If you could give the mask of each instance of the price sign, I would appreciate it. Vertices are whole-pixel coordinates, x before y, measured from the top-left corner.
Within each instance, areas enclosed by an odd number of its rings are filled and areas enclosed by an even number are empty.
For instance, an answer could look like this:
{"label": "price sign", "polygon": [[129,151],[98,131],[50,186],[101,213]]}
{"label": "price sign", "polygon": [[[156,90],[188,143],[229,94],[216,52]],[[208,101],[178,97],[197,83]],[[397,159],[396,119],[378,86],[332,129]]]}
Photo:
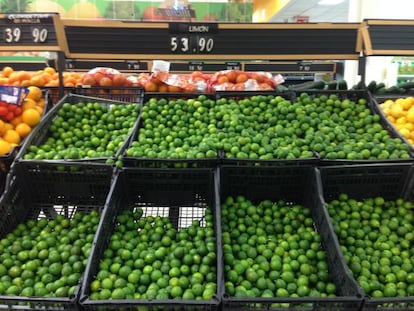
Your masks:
{"label": "price sign", "polygon": [[217,24],[186,23],[169,23],[170,41],[170,51],[173,53],[180,53],[184,54],[188,53],[195,54],[206,54],[214,52],[214,47],[215,43],[214,38],[212,34],[218,33],[218,28]]}
{"label": "price sign", "polygon": [[18,13],[14,14],[0,14],[0,31],[2,35],[0,39],[0,50],[32,50],[55,51],[60,50],[58,35],[56,30],[57,14],[51,14],[35,13],[31,14],[25,13]]}

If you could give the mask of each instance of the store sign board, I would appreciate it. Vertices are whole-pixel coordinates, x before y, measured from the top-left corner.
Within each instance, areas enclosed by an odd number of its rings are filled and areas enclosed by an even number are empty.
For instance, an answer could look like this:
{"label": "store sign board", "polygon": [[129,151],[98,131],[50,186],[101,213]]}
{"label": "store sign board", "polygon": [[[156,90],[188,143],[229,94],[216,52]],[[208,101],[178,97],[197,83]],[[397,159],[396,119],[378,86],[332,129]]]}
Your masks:
{"label": "store sign board", "polygon": [[41,13],[17,13],[13,14],[0,14],[0,50],[40,50],[47,51],[60,50],[56,28],[56,22],[57,14]]}

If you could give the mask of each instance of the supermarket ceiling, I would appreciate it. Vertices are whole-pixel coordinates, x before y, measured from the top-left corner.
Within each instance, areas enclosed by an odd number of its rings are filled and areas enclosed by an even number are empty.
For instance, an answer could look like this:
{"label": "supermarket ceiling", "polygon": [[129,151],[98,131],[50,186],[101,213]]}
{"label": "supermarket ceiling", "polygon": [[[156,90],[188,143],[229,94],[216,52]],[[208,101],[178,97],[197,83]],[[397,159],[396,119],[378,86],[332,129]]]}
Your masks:
{"label": "supermarket ceiling", "polygon": [[348,20],[349,0],[291,0],[280,10],[270,18],[269,22],[279,22],[284,23],[295,22],[297,21],[296,17],[308,17],[310,22],[347,22]]}

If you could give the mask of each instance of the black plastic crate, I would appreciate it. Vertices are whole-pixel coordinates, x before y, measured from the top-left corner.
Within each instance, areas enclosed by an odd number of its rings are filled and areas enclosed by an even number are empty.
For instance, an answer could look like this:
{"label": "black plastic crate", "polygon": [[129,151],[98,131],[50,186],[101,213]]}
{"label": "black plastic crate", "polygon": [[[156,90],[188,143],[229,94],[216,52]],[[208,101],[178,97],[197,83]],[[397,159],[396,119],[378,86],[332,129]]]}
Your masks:
{"label": "black plastic crate", "polygon": [[[59,112],[65,104],[78,105],[85,103],[97,103],[102,106],[110,109],[114,106],[121,106],[126,104],[118,101],[109,100],[93,97],[71,94],[67,94],[60,102],[54,106],[44,118],[41,124],[33,130],[33,132],[27,139],[22,146],[20,151],[16,156],[16,161],[25,161],[29,162],[33,159],[25,159],[24,156],[28,153],[30,146],[36,146],[38,147],[45,143],[49,137],[49,128],[55,119],[59,117]],[[114,148],[112,156],[104,157],[100,157],[94,156],[82,158],[71,158],[55,160],[53,159],[41,159],[36,161],[44,161],[45,163],[58,162],[62,165],[67,162],[89,162],[93,161],[98,162],[106,162],[112,159],[112,162],[119,158],[123,151],[126,147],[130,136],[134,131],[137,126],[139,118],[139,114],[128,134],[125,138],[121,146]],[[140,103],[136,103],[140,110]]]}
{"label": "black plastic crate", "polygon": [[117,101],[131,103],[139,103],[142,101],[143,91],[141,87],[114,86],[78,86],[71,91],[75,94],[82,95]]}
{"label": "black plastic crate", "polygon": [[[216,155],[210,158],[206,157],[196,158],[172,158],[150,157],[137,157],[128,155],[128,150],[135,143],[140,143],[139,136],[145,125],[145,121],[142,113],[141,114],[138,124],[130,138],[123,154],[123,162],[125,167],[154,168],[208,168],[215,167],[220,161],[222,154],[220,150],[218,150]],[[207,99],[214,100],[214,96],[210,94],[184,93],[144,93],[142,112],[144,112],[145,106],[149,104],[150,101],[155,99],[159,105],[164,105],[169,101],[177,101],[177,103],[182,104],[188,99],[196,99],[200,96],[205,96]]]}
{"label": "black plastic crate", "polygon": [[97,299],[92,299],[91,284],[96,277],[100,268],[100,263],[109,244],[117,223],[117,216],[126,211],[135,213],[139,208],[143,212],[141,220],[156,216],[167,217],[171,222],[178,235],[183,228],[187,228],[194,221],[200,221],[200,226],[205,227],[205,215],[207,208],[211,211],[215,228],[215,237],[220,223],[218,219],[219,215],[216,205],[214,169],[169,169],[165,170],[153,169],[120,168],[116,176],[105,206],[105,213],[100,224],[98,236],[87,266],[81,292],[80,303],[84,310],[215,310],[219,310],[221,289],[218,285],[222,272],[219,261],[221,248],[218,240],[213,252],[216,252],[216,258],[213,262],[216,266],[217,291],[212,299],[200,300],[193,299],[189,300],[179,299],[147,299],[146,297],[139,299]]}
{"label": "black plastic crate", "polygon": [[391,138],[395,138],[401,140],[407,146],[409,158],[405,159],[331,159],[320,156],[320,165],[325,165],[370,164],[383,163],[403,163],[405,162],[412,163],[414,159],[414,150],[400,135],[393,126],[382,117],[374,100],[370,92],[366,90],[310,90],[306,91],[296,91],[294,96],[299,97],[301,93],[306,93],[312,97],[318,97],[324,95],[329,97],[331,95],[336,95],[340,100],[347,99],[354,101],[356,101],[361,98],[367,100],[367,107],[371,112],[372,115],[380,115],[380,123],[384,129],[388,132]]}
{"label": "black plastic crate", "polygon": [[[392,163],[390,164],[377,164],[334,166],[321,167],[316,169],[318,182],[320,184],[322,203],[325,205],[333,200],[338,198],[340,194],[346,194],[351,198],[360,201],[370,198],[382,197],[386,200],[395,200],[400,198],[414,203],[413,190],[413,169],[412,165],[404,163]],[[364,300],[362,310],[382,310],[386,311],[397,310],[414,310],[414,297],[395,297],[373,298],[364,293]],[[339,244],[337,235],[335,233],[335,241]]]}
{"label": "black plastic crate", "polygon": [[[0,202],[0,240],[5,237],[20,225],[30,220],[44,219],[49,223],[59,215],[72,220],[76,212],[88,213],[95,211],[101,215],[110,186],[112,171],[108,166],[96,165],[85,166],[81,169],[77,169],[76,173],[60,172],[54,171],[47,174],[37,174],[28,170],[24,165],[16,165],[10,173],[10,182]],[[0,295],[0,310],[15,310],[80,310],[78,302],[81,278],[77,281],[75,293],[67,297],[19,296]],[[64,174],[71,174],[71,179],[59,178]]]}
{"label": "black plastic crate", "polygon": [[77,163],[73,162],[65,163],[45,163],[41,161],[24,161],[22,162],[14,162],[8,175],[7,184],[12,184],[14,179],[18,178],[19,175],[24,176],[27,184],[26,189],[31,189],[32,195],[36,196],[37,200],[44,201],[51,197],[55,197],[56,200],[60,199],[64,201],[70,199],[71,202],[85,202],[86,199],[90,205],[97,199],[104,201],[108,193],[115,169],[114,167],[100,163]]}
{"label": "black plastic crate", "polygon": [[63,87],[63,96],[61,97],[59,93],[60,91],[59,87],[57,86],[55,87],[44,87],[43,90],[45,90],[47,93],[50,101],[52,105],[54,105],[58,103],[64,96],[74,92],[75,88],[76,87]]}
{"label": "black plastic crate", "polygon": [[222,166],[220,170],[220,203],[223,204],[227,197],[237,198],[240,194],[256,205],[264,200],[275,202],[282,200],[289,206],[298,204],[310,209],[313,225],[321,240],[322,249],[325,253],[330,276],[337,289],[335,297],[285,297],[251,298],[230,296],[227,292],[223,295],[223,310],[350,310],[359,310],[362,304],[363,294],[355,281],[347,270],[344,262],[339,252],[338,245],[335,240],[327,214],[319,202],[319,194],[314,172],[314,167],[310,166],[247,167]]}

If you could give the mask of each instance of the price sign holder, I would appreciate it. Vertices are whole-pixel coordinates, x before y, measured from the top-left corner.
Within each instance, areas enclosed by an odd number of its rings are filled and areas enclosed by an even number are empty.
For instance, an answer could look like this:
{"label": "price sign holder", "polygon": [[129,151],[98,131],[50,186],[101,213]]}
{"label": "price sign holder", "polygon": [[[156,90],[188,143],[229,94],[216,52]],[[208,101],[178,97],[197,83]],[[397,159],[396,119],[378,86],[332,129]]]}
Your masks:
{"label": "price sign holder", "polygon": [[0,51],[46,51],[57,52],[57,69],[59,76],[60,85],[59,90],[60,95],[63,96],[63,76],[65,53],[68,53],[66,35],[61,20],[58,13],[15,13],[3,14],[0,14]]}
{"label": "price sign holder", "polygon": [[147,61],[129,60],[126,61],[117,59],[113,60],[109,60],[79,59],[66,59],[65,66],[66,70],[71,71],[77,71],[86,72],[96,67],[110,67],[117,70],[124,72],[148,72],[149,68]]}
{"label": "price sign holder", "polygon": [[244,66],[246,71],[267,71],[277,73],[331,73],[335,73],[337,69],[337,63],[332,61],[322,62],[313,62],[310,61],[306,62],[256,62],[246,63]]}
{"label": "price sign holder", "polygon": [[367,56],[387,56],[385,55],[395,56],[414,55],[414,20],[364,20],[361,29],[361,34],[363,39],[364,53]]}
{"label": "price sign holder", "polygon": [[367,19],[362,22],[360,30],[360,36],[362,39],[362,49],[363,53],[359,59],[359,70],[358,74],[361,75],[361,81],[365,83],[366,77],[366,73],[367,57],[372,56],[407,56],[414,55],[414,20],[391,20]]}
{"label": "price sign holder", "polygon": [[139,59],[144,60],[153,59],[199,61],[285,60],[333,60],[358,59],[359,55],[358,31],[360,27],[360,23],[343,23],[273,24],[266,23],[260,24],[244,23],[183,23],[179,22],[163,23],[152,23],[117,21],[92,21],[62,20],[68,42],[68,58],[121,59]]}
{"label": "price sign holder", "polygon": [[11,13],[9,14],[0,14],[0,31],[1,35],[0,40],[0,50],[5,51],[67,51],[66,35],[65,34],[58,13]]}

